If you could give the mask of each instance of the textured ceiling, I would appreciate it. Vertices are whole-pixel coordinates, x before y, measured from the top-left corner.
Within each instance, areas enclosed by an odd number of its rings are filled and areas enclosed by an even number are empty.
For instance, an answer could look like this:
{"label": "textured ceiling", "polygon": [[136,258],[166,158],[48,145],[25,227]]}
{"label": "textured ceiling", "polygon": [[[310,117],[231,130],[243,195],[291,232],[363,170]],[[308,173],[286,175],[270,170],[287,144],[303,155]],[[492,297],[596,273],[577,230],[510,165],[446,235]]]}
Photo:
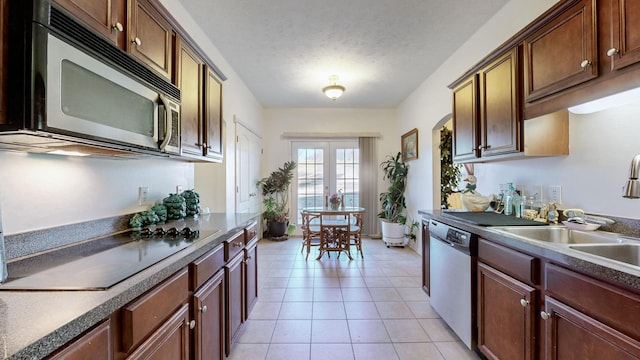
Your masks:
{"label": "textured ceiling", "polygon": [[[319,1],[297,0],[179,0],[243,80],[264,107],[395,107],[409,95],[508,0],[331,0]],[[335,101],[328,99],[320,90],[329,83],[329,76],[336,74],[339,78],[338,83],[347,87],[344,95]]]}

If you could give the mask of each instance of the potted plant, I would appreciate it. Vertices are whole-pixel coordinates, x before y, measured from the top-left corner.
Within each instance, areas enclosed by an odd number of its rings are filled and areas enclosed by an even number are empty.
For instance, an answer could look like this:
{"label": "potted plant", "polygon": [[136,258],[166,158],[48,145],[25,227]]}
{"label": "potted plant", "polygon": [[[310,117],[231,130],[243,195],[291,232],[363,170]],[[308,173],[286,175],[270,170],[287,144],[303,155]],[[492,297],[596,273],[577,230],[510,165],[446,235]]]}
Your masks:
{"label": "potted plant", "polygon": [[261,179],[256,184],[262,188],[264,211],[262,214],[263,218],[266,223],[267,233],[270,238],[283,238],[287,232],[289,211],[288,205],[289,187],[292,181],[294,175],[293,171],[297,164],[293,161],[286,161],[283,166],[274,171],[267,177]]}
{"label": "potted plant", "polygon": [[406,217],[404,213],[406,206],[404,193],[406,188],[406,184],[409,166],[402,160],[401,151],[394,156],[388,155],[385,161],[380,164],[384,174],[383,178],[390,181],[387,191],[380,194],[379,199],[381,203],[381,211],[377,214],[381,220],[383,240],[388,247],[392,245],[399,245],[404,246],[405,242],[405,229]]}

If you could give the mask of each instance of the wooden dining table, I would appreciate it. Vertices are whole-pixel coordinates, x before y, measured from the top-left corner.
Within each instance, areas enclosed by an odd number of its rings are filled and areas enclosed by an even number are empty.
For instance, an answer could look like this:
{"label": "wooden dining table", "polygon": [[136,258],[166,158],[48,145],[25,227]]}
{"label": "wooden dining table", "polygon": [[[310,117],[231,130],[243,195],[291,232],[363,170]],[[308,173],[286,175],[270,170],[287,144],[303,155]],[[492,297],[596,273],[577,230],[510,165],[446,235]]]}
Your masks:
{"label": "wooden dining table", "polygon": [[365,208],[359,207],[340,207],[336,208],[326,207],[308,207],[301,210],[307,212],[314,214],[319,214],[320,223],[309,225],[319,227],[320,238],[319,253],[317,259],[321,259],[325,253],[337,252],[338,253],[345,252],[350,259],[353,260],[350,250],[352,232],[356,231],[360,232],[360,227],[355,228],[353,219],[361,218],[365,212]]}

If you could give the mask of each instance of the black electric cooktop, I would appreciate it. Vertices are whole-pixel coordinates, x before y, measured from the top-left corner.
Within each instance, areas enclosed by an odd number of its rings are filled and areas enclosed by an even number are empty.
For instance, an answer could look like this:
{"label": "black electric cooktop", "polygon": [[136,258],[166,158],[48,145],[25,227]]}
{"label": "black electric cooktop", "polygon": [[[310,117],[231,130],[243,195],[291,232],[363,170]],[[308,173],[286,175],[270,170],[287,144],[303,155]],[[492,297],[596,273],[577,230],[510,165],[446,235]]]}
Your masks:
{"label": "black electric cooktop", "polygon": [[8,264],[8,280],[0,286],[0,290],[48,290],[105,290],[185,248],[219,231],[193,231],[188,236],[179,233],[171,235],[163,234],[159,235],[153,234],[142,235],[138,230],[88,241],[23,259]]}

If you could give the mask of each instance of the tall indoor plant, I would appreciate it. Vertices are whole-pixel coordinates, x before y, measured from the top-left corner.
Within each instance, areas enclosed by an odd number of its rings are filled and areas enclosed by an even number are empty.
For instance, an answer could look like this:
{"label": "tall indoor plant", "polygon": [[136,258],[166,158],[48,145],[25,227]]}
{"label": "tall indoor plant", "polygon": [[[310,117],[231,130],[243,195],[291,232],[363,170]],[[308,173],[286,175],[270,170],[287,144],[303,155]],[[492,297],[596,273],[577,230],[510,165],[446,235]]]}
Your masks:
{"label": "tall indoor plant", "polygon": [[405,196],[404,196],[409,167],[402,159],[402,155],[399,151],[395,156],[389,155],[386,158],[380,165],[383,171],[383,178],[389,181],[389,186],[386,192],[381,192],[379,198],[381,205],[381,211],[377,214],[381,220],[383,240],[387,246],[405,244],[405,231],[406,215],[403,213],[406,208]]}
{"label": "tall indoor plant", "polygon": [[294,176],[294,170],[297,165],[295,161],[286,161],[283,166],[274,171],[268,176],[258,181],[257,185],[261,186],[262,190],[264,210],[262,214],[267,226],[268,237],[275,238],[283,237],[287,231],[289,216],[288,198],[289,196],[289,188]]}

